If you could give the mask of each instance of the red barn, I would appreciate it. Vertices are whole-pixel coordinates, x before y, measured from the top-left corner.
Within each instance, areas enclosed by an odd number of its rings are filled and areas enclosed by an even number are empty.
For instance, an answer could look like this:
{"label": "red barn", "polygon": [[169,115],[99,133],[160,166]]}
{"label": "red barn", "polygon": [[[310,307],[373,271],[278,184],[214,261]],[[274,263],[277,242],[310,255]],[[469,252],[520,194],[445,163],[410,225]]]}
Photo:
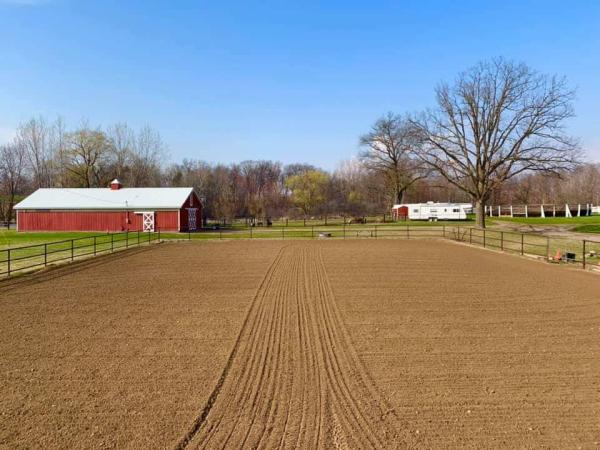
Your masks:
{"label": "red barn", "polygon": [[201,228],[202,204],[192,187],[177,188],[122,188],[118,180],[114,180],[109,188],[62,188],[40,189],[15,206],[18,231],[105,231],[109,232],[130,231],[191,231]]}

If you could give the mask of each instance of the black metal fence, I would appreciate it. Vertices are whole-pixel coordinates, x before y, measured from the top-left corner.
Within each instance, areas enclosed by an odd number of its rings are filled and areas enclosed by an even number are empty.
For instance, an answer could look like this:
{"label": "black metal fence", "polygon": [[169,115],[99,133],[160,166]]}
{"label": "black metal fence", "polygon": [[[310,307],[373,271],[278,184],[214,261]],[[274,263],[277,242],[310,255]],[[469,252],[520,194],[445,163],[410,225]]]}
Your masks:
{"label": "black metal fence", "polygon": [[134,246],[167,240],[220,240],[253,239],[399,239],[441,238],[527,256],[534,256],[549,262],[575,264],[585,268],[594,267],[600,269],[600,241],[555,238],[537,234],[483,229],[461,226],[393,225],[319,227],[315,226],[292,228],[284,227],[250,228],[227,230],[222,229],[207,231],[182,233],[154,232],[127,232],[89,236],[61,241],[44,243],[0,250],[0,277],[63,262],[68,262],[105,253],[110,253]]}
{"label": "black metal fence", "polygon": [[473,228],[453,227],[451,233],[453,239],[471,244],[522,255],[541,257],[550,262],[562,262],[581,265],[584,269],[590,266],[597,266],[600,262],[600,241],[584,239],[574,239],[546,236],[538,234]]}
{"label": "black metal fence", "polygon": [[88,257],[92,257],[101,254],[109,253],[135,246],[152,243],[160,240],[160,233],[125,232],[90,236],[78,238],[24,246],[0,250],[0,276],[10,276],[16,273],[39,268],[63,262],[69,262]]}
{"label": "black metal fence", "polygon": [[600,269],[600,241],[551,237],[537,234],[474,228],[476,227],[442,225],[438,226],[420,225],[373,225],[369,226],[347,225],[337,226],[313,226],[290,228],[285,226],[264,228],[222,229],[194,233],[171,235],[164,233],[166,239],[217,239],[222,240],[245,239],[328,239],[371,238],[375,239],[396,238],[410,239],[423,238],[444,238],[492,249],[528,256],[538,257],[550,262],[576,264],[581,265],[584,269],[594,265]]}
{"label": "black metal fence", "polygon": [[310,226],[288,227],[284,226],[260,227],[248,227],[242,228],[206,230],[192,232],[176,233],[162,232],[163,239],[171,240],[184,239],[190,240],[215,239],[221,240],[232,239],[306,239],[329,238],[387,238],[394,237],[407,238],[430,237],[442,237],[445,227],[441,226],[379,225],[350,225],[342,224],[327,226]]}

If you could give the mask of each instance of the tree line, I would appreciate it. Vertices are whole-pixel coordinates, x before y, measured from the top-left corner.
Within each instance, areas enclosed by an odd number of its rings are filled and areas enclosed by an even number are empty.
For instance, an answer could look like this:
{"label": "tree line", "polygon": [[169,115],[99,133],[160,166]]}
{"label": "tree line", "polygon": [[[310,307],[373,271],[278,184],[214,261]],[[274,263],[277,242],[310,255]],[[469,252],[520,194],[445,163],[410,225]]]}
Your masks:
{"label": "tree line", "polygon": [[86,121],[69,130],[61,118],[51,122],[42,117],[34,118],[20,125],[12,142],[0,147],[0,221],[13,219],[12,207],[21,196],[43,187],[106,187],[115,176],[126,186],[194,186],[204,199],[206,217],[226,221],[241,217],[252,220],[279,217],[307,217],[332,215],[355,216],[381,215],[389,212],[391,205],[408,201],[468,201],[474,203],[478,225],[485,226],[483,208],[485,204],[550,203],[598,203],[600,192],[600,165],[584,162],[578,141],[565,133],[567,121],[574,115],[572,104],[574,95],[563,78],[540,74],[527,66],[500,59],[482,62],[460,74],[452,84],[442,83],[436,87],[436,106],[419,114],[389,113],[376,120],[369,130],[359,137],[359,152],[330,172],[306,163],[286,164],[264,160],[215,165],[194,158],[168,164],[167,149],[158,131],[146,125],[137,131],[123,122],[104,128],[90,126]]}

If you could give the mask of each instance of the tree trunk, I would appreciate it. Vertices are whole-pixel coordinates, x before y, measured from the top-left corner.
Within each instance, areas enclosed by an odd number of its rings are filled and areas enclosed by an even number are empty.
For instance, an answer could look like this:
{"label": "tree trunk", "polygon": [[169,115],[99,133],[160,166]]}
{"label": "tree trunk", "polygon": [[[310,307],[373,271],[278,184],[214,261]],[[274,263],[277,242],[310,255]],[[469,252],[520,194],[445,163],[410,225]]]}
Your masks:
{"label": "tree trunk", "polygon": [[395,195],[396,203],[397,204],[401,204],[403,203],[404,195],[405,190],[397,186]]}
{"label": "tree trunk", "polygon": [[485,228],[485,202],[482,200],[475,200],[475,208],[476,222],[476,226],[479,228]]}

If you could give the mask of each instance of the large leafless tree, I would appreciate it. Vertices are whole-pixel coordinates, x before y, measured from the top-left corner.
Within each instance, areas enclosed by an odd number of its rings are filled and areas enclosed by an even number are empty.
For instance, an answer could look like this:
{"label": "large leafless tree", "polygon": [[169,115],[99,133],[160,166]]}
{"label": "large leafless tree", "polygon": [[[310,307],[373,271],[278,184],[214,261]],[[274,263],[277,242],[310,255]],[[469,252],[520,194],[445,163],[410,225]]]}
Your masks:
{"label": "large leafless tree", "polygon": [[407,189],[417,181],[424,178],[428,175],[428,169],[417,156],[420,150],[420,142],[414,128],[409,120],[389,112],[388,114],[376,121],[370,132],[360,137],[360,145],[365,148],[360,154],[360,158],[366,167],[384,177],[386,183],[392,194],[392,203],[402,203]]}
{"label": "large leafless tree", "polygon": [[16,145],[23,151],[31,173],[33,185],[38,188],[50,187],[52,184],[52,177],[53,173],[52,169],[53,159],[51,141],[51,128],[43,117],[33,118],[22,124],[17,128]]}
{"label": "large leafless tree", "polygon": [[494,59],[477,65],[461,74],[453,85],[442,84],[436,89],[438,109],[430,110],[412,122],[419,130],[424,146],[421,156],[423,160],[451,183],[469,194],[475,205],[477,226],[485,227],[484,207],[494,189],[512,177],[528,171],[543,171],[556,173],[573,168],[577,163],[580,156],[576,142],[565,133],[565,121],[574,115],[572,104],[574,93],[567,85],[565,79],[539,74],[524,64],[519,64],[500,59]]}
{"label": "large leafless tree", "polygon": [[131,156],[131,184],[135,186],[152,186],[159,184],[161,164],[166,158],[166,147],[159,132],[147,125],[144,125],[135,138]]}
{"label": "large leafless tree", "polygon": [[25,181],[26,157],[26,149],[17,141],[0,147],[0,220],[10,222],[13,218],[13,207],[15,203],[17,195],[20,193]]}

